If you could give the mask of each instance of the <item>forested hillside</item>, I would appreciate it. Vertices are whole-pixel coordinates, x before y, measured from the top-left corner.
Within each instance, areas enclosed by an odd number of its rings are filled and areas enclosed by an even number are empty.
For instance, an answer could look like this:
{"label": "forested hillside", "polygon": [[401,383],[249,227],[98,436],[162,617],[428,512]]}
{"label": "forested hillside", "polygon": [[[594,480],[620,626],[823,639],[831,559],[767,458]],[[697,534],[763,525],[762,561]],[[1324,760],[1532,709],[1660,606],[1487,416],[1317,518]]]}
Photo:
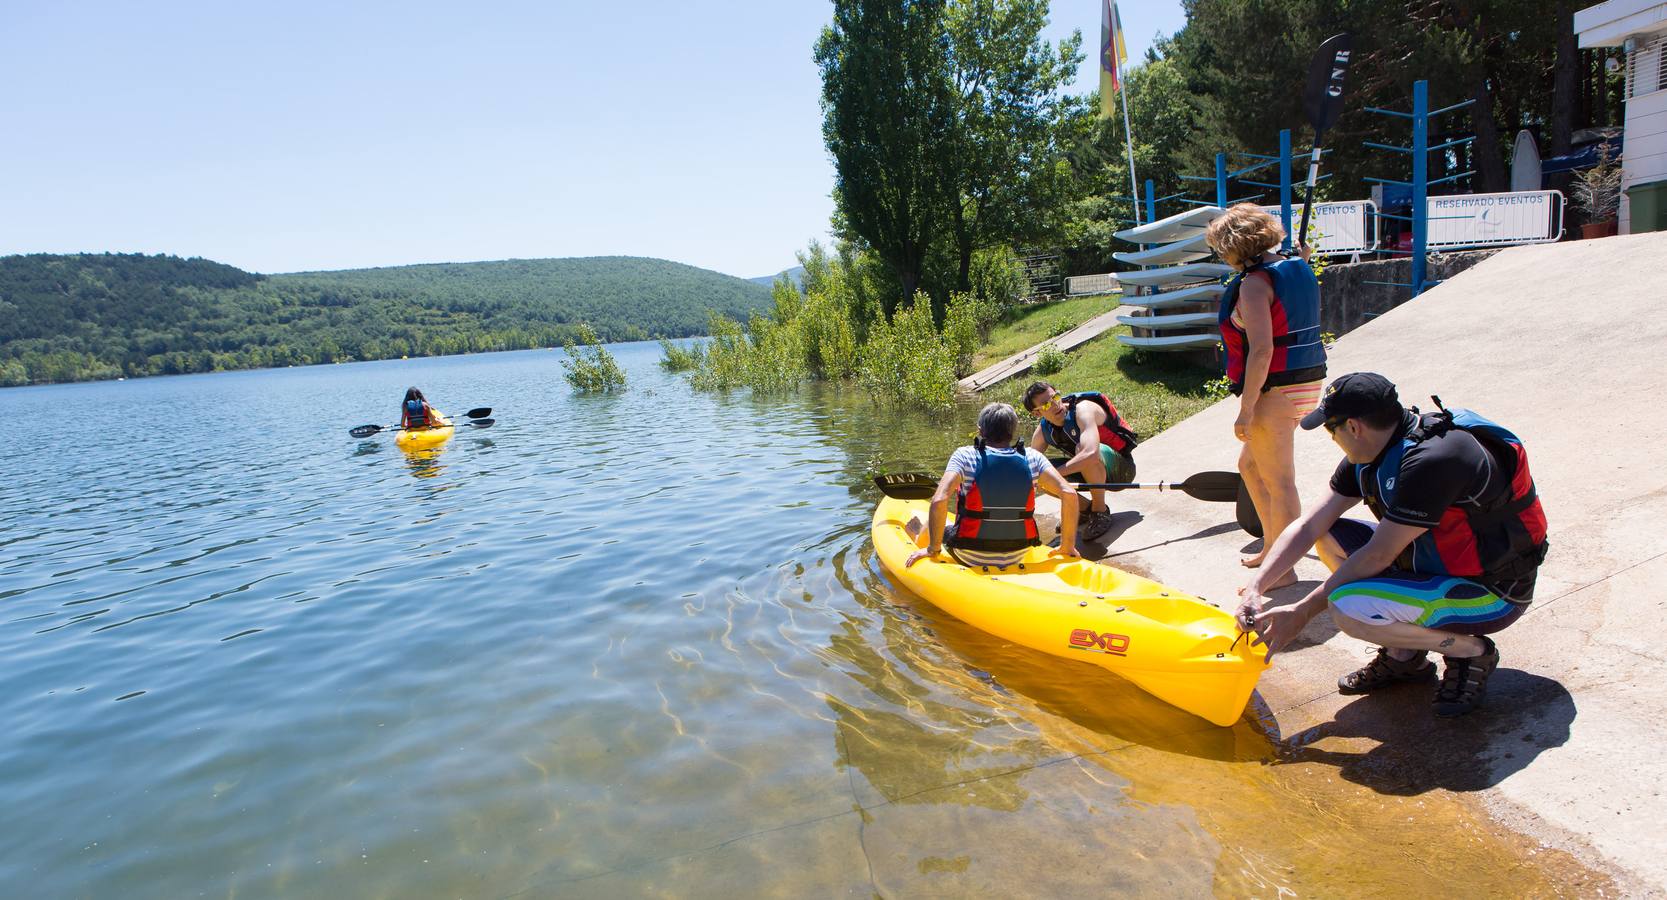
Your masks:
{"label": "forested hillside", "polygon": [[134,254],[35,255],[0,257],[0,386],[552,346],[575,336],[582,321],[610,341],[703,334],[710,309],[740,319],[770,304],[769,289],[745,280],[663,260],[623,257],[461,263],[262,276],[208,260]]}

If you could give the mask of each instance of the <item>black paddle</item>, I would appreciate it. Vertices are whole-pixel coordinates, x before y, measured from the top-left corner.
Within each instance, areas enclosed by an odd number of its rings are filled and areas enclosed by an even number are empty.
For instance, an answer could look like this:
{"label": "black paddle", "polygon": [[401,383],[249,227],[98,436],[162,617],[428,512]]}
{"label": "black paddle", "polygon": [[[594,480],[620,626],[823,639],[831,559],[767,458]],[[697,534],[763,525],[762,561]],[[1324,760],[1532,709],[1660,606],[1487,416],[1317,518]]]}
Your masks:
{"label": "black paddle", "polygon": [[1236,521],[1245,532],[1255,537],[1264,537],[1264,531],[1252,498],[1248,490],[1241,490],[1237,498],[1236,513]]}
{"label": "black paddle", "polygon": [[[1218,471],[1198,473],[1181,482],[1072,484],[1076,490],[1104,489],[1113,491],[1133,489],[1180,491],[1196,499],[1211,502],[1236,502],[1241,482],[1239,473]],[[875,476],[874,483],[887,497],[909,500],[929,499],[934,495],[939,479],[923,473],[899,473]]]}
{"label": "black paddle", "polygon": [[1303,97],[1305,110],[1315,134],[1306,186],[1301,226],[1297,233],[1297,242],[1301,244],[1306,242],[1315,185],[1317,181],[1324,133],[1334,125],[1342,112],[1344,79],[1350,60],[1353,37],[1347,32],[1330,37],[1322,43],[1311,60]]}
{"label": "black paddle", "polygon": [[[453,421],[453,425],[467,425],[477,427],[489,427],[494,424],[496,420],[485,418],[491,414],[492,409],[484,407],[472,409],[462,415],[466,418],[477,421],[460,422]],[[383,431],[396,431],[403,430],[403,426],[383,426],[371,424],[356,427],[350,430],[350,436],[357,438],[364,438],[373,436]]]}
{"label": "black paddle", "polygon": [[1200,472],[1179,483],[1168,482],[1144,483],[1086,483],[1073,486],[1079,490],[1095,490],[1100,489],[1112,491],[1135,490],[1180,491],[1198,500],[1209,502],[1236,502],[1242,480],[1239,473],[1226,471]]}

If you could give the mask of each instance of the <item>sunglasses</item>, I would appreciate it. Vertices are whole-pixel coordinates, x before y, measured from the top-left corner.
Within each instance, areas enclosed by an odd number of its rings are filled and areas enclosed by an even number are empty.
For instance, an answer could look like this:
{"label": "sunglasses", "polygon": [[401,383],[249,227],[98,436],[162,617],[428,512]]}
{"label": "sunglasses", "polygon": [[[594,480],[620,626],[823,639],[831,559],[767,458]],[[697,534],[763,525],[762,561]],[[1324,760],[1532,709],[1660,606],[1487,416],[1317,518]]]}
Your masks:
{"label": "sunglasses", "polygon": [[1034,406],[1028,408],[1026,411],[1033,415],[1037,415],[1052,405],[1060,396],[1057,392],[1052,394],[1045,399],[1040,401]]}
{"label": "sunglasses", "polygon": [[1328,418],[1323,423],[1323,427],[1332,435],[1347,422],[1347,418]]}

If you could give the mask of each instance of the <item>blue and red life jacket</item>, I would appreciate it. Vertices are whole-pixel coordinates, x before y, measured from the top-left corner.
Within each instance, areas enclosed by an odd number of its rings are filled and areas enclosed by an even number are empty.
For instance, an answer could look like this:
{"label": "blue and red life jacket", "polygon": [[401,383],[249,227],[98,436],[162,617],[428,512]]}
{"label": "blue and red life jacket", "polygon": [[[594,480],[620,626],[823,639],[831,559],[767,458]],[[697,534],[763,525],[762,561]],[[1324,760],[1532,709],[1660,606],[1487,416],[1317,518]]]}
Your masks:
{"label": "blue and red life jacket", "polygon": [[996,553],[1023,549],[1041,543],[1034,518],[1035,498],[1034,481],[1024,447],[1008,448],[987,448],[978,443],[979,463],[972,479],[962,486],[957,502],[957,521],[955,533],[949,544],[955,548]]}
{"label": "blue and red life jacket", "polygon": [[1436,525],[1414,540],[1396,561],[1397,568],[1421,574],[1446,574],[1505,583],[1532,576],[1547,553],[1547,521],[1530,471],[1523,442],[1511,431],[1467,409],[1442,410],[1420,416],[1400,442],[1391,445],[1370,476],[1367,471],[1373,464],[1355,465],[1355,474],[1364,499],[1378,519],[1393,505],[1398,476],[1406,452],[1418,443],[1457,427],[1474,437],[1510,477],[1509,493],[1485,506],[1479,501],[1461,502],[1445,510]]}
{"label": "blue and red life jacket", "polygon": [[1265,386],[1274,386],[1303,383],[1324,378],[1326,354],[1321,335],[1319,286],[1309,265],[1299,257],[1252,265],[1230,280],[1220,300],[1218,318],[1224,346],[1226,374],[1233,385],[1234,395],[1242,392],[1248,355],[1248,338],[1246,332],[1232,321],[1243,279],[1254,273],[1263,272],[1270,279],[1273,295],[1269,310],[1272,322],[1273,350]]}
{"label": "blue and red life jacket", "polygon": [[1081,428],[1076,417],[1077,404],[1085,400],[1101,407],[1105,413],[1104,421],[1100,424],[1098,432],[1100,442],[1127,458],[1138,443],[1137,436],[1122,419],[1107,395],[1102,392],[1079,392],[1060,397],[1066,408],[1064,425],[1056,426],[1045,418],[1041,420],[1041,429],[1047,442],[1067,454],[1075,454],[1080,440]]}
{"label": "blue and red life jacket", "polygon": [[434,424],[429,415],[426,402],[420,400],[412,399],[403,402],[402,413],[402,427],[409,429],[429,427]]}

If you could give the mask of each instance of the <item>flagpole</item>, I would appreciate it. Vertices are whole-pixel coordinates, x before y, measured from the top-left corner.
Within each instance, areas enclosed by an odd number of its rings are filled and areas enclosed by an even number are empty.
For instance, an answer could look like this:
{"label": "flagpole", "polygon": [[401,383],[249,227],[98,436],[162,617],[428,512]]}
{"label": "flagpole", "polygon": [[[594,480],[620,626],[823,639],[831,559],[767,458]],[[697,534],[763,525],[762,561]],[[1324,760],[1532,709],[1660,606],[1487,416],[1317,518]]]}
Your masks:
{"label": "flagpole", "polygon": [[1122,102],[1122,109],[1125,126],[1126,147],[1131,183],[1131,202],[1133,209],[1133,218],[1136,225],[1140,225],[1140,195],[1137,181],[1132,148],[1132,134],[1128,109],[1128,86],[1123,74],[1120,60],[1117,61],[1119,94]]}

